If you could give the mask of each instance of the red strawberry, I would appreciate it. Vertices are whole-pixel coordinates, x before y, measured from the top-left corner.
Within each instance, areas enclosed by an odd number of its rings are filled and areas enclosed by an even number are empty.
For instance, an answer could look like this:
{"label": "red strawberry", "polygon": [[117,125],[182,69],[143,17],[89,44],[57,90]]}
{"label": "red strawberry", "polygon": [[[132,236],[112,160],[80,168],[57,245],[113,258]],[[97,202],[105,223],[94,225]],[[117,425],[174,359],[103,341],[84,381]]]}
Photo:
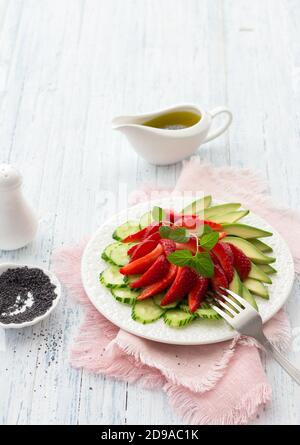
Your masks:
{"label": "red strawberry", "polygon": [[158,245],[159,241],[147,240],[146,240],[133,247],[128,251],[128,253],[131,257],[131,262],[146,255],[152,251]]}
{"label": "red strawberry", "polygon": [[228,288],[228,280],[223,270],[220,265],[215,265],[214,268],[214,276],[215,277],[211,278],[211,283],[213,290],[218,291],[222,291],[220,288],[220,286],[226,288]]}
{"label": "red strawberry", "polygon": [[161,302],[162,306],[170,304],[181,299],[185,297],[195,284],[197,279],[197,273],[189,267],[186,266],[182,267],[178,267],[178,269],[175,280],[169,289]]}
{"label": "red strawberry", "polygon": [[176,243],[172,240],[166,239],[162,239],[160,242],[160,243],[163,247],[165,254],[168,255],[176,250]]}
{"label": "red strawberry", "polygon": [[212,251],[217,258],[221,266],[224,271],[226,276],[229,283],[232,281],[234,273],[233,262],[233,257],[230,247],[229,250],[227,245],[226,247],[226,243],[222,243],[218,242],[214,247]]}
{"label": "red strawberry", "polygon": [[187,250],[191,250],[193,254],[195,254],[197,250],[197,240],[195,237],[191,237],[189,241],[186,243],[176,243],[176,249],[179,250],[185,249]]}
{"label": "red strawberry", "polygon": [[139,231],[127,236],[127,237],[122,240],[123,243],[128,243],[132,242],[141,241],[144,239],[145,235],[147,232],[148,228],[147,227]]}
{"label": "red strawberry", "polygon": [[150,285],[158,281],[164,277],[168,272],[170,264],[164,255],[160,255],[152,265],[142,276],[132,283],[130,285],[131,288],[136,288],[145,287]]}
{"label": "red strawberry", "polygon": [[177,270],[177,266],[173,264],[169,264],[169,270],[166,276],[160,280],[158,282],[146,287],[143,291],[137,298],[138,302],[139,301],[146,299],[155,295],[163,291],[169,287],[173,282],[176,276]]}
{"label": "red strawberry", "polygon": [[162,224],[157,222],[154,222],[146,228],[146,231],[143,239],[147,239],[150,236],[160,231],[159,230],[159,229]]}
{"label": "red strawberry", "polygon": [[248,276],[250,272],[251,268],[251,263],[250,259],[246,256],[242,250],[232,244],[227,243],[230,248],[232,252],[234,260],[234,266],[238,273],[242,281],[244,281]]}
{"label": "red strawberry", "polygon": [[155,249],[146,255],[129,263],[121,268],[120,267],[120,272],[125,275],[128,275],[144,273],[155,261],[163,252],[163,247],[159,244],[158,244]]}
{"label": "red strawberry", "polygon": [[197,280],[197,281],[193,288],[191,290],[188,295],[188,301],[189,307],[191,312],[194,312],[199,308],[202,301],[206,293],[208,286],[209,282],[208,278],[203,277],[198,275]]}
{"label": "red strawberry", "polygon": [[207,225],[213,230],[217,231],[222,230],[222,226],[218,223],[212,222],[214,221],[204,220],[200,219],[199,216],[195,215],[182,215],[176,220],[175,221],[175,226],[185,227],[186,228],[190,230],[195,230],[199,228],[200,226]]}

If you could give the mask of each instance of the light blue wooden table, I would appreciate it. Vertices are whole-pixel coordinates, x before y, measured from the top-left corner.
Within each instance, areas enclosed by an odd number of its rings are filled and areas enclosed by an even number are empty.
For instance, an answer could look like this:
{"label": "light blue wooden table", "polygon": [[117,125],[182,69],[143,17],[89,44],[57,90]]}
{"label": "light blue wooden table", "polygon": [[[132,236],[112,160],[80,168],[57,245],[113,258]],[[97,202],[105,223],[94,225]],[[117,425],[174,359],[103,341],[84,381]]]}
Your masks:
{"label": "light blue wooden table", "polygon": [[[208,109],[218,105],[228,105],[234,114],[234,122],[229,133],[201,148],[200,158],[218,165],[247,166],[262,173],[269,182],[273,197],[285,205],[300,209],[300,33],[299,28],[300,2],[296,0],[119,0],[1,0],[0,5],[0,161],[15,163],[24,174],[25,191],[42,218],[39,234],[34,244],[17,252],[0,253],[1,261],[29,262],[51,267],[51,254],[54,248],[75,243],[95,230],[107,215],[107,191],[118,193],[118,183],[127,183],[129,192],[147,183],[173,187],[181,170],[181,164],[165,167],[153,167],[139,158],[120,134],[110,131],[110,120],[115,114],[144,112],[178,102],[196,102]],[[64,294],[62,303],[48,321],[31,329],[7,333],[7,351],[0,353],[0,424],[121,424],[174,424],[180,421],[171,410],[162,392],[155,392],[71,369],[68,363],[68,352],[82,317],[81,309]],[[273,389],[273,401],[254,423],[300,424],[300,391],[276,364],[268,361],[264,366]],[[294,330],[294,343],[290,358],[300,365],[300,290],[297,281],[287,307]]]}

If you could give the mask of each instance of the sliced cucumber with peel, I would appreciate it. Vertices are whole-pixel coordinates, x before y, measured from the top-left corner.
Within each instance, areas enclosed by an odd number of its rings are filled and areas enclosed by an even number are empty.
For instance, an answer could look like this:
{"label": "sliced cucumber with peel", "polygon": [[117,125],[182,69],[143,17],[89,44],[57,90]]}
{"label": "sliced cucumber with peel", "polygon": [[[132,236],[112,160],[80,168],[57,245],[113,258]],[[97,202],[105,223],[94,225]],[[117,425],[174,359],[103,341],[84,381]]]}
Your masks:
{"label": "sliced cucumber with peel", "polygon": [[104,250],[101,255],[101,258],[106,261],[111,262],[111,253],[114,248],[119,244],[119,242],[115,242],[110,244],[109,244]]}
{"label": "sliced cucumber with peel", "polygon": [[[200,308],[196,310],[193,314],[198,318],[208,320],[219,320],[221,317],[210,305],[205,302],[201,304]],[[188,313],[192,314],[188,305],[189,304],[180,304],[180,309]]]}
{"label": "sliced cucumber with peel", "polygon": [[166,311],[164,315],[164,322],[171,327],[176,328],[183,327],[189,324],[195,317],[193,314],[184,311],[180,309],[173,309]]}
{"label": "sliced cucumber with peel", "polygon": [[133,305],[136,301],[137,298],[140,294],[140,292],[127,288],[114,288],[116,289],[111,289],[111,292],[117,301],[126,304]]}
{"label": "sliced cucumber with peel", "polygon": [[140,229],[144,229],[144,228],[149,226],[153,221],[152,213],[153,212],[149,211],[145,213],[141,216],[139,223]]}
{"label": "sliced cucumber with peel", "polygon": [[194,201],[183,209],[182,209],[181,213],[188,215],[189,214],[199,214],[203,213],[203,210],[208,208],[210,206],[212,199],[212,198],[209,194],[208,196],[204,196],[204,197]]}
{"label": "sliced cucumber with peel", "polygon": [[208,218],[214,222],[221,224],[229,224],[234,223],[238,221],[249,213],[249,210],[242,210],[240,211],[236,211],[224,214],[225,215],[213,215],[212,217]]}
{"label": "sliced cucumber with peel", "polygon": [[247,278],[243,283],[250,292],[261,297],[265,299],[269,299],[269,294],[267,289],[264,285],[264,284],[257,280],[251,278]]}
{"label": "sliced cucumber with peel", "polygon": [[272,284],[272,281],[269,276],[265,273],[261,267],[257,265],[252,262],[251,264],[251,268],[248,278],[252,278],[257,280],[268,284]]}
{"label": "sliced cucumber with peel", "polygon": [[267,274],[272,274],[277,273],[277,270],[269,264],[260,264],[258,267],[264,272]]}
{"label": "sliced cucumber with peel", "polygon": [[140,229],[140,225],[138,221],[131,220],[133,221],[128,221],[119,226],[113,233],[112,237],[116,240],[119,241],[123,240],[125,238],[130,235],[139,231]]}
{"label": "sliced cucumber with peel", "polygon": [[176,302],[173,303],[165,306],[161,306],[161,302],[165,295],[164,293],[162,293],[155,295],[153,298],[154,302],[159,306],[164,309],[171,309],[177,307],[178,303]]}
{"label": "sliced cucumber with peel", "polygon": [[223,230],[229,235],[237,236],[246,239],[252,239],[271,236],[273,234],[272,233],[252,226],[245,224],[237,223],[233,223],[231,224],[223,224]]}
{"label": "sliced cucumber with peel", "polygon": [[228,204],[224,204],[212,206],[206,209],[204,213],[205,219],[211,219],[212,217],[216,217],[222,215],[238,210],[241,206],[241,204],[237,203],[226,203]]}
{"label": "sliced cucumber with peel", "polygon": [[126,287],[126,282],[125,278],[119,271],[119,267],[114,265],[112,265],[108,267],[102,272],[101,271],[100,278],[99,276],[100,281],[105,287],[112,288]]}
{"label": "sliced cucumber with peel", "polygon": [[231,236],[227,236],[221,240],[224,242],[230,243],[241,249],[249,259],[251,259],[254,263],[259,264],[267,264],[271,263],[275,261],[275,258],[270,257],[264,254],[258,249],[254,246],[248,241],[238,237]]}
{"label": "sliced cucumber with peel", "polygon": [[125,278],[126,283],[128,284],[132,283],[141,277],[141,275],[139,274],[135,274],[137,275],[127,275]]}
{"label": "sliced cucumber with peel", "polygon": [[151,323],[159,319],[166,311],[160,307],[156,304],[154,302],[152,298],[141,301],[136,301],[132,309],[132,319],[143,324]]}
{"label": "sliced cucumber with peel", "polygon": [[128,255],[128,250],[132,247],[133,243],[116,243],[117,245],[111,250],[110,255],[110,260],[116,265],[121,267],[129,263],[130,259]]}
{"label": "sliced cucumber with peel", "polygon": [[273,251],[272,247],[258,239],[253,239],[248,241],[262,252],[264,253],[268,253]]}

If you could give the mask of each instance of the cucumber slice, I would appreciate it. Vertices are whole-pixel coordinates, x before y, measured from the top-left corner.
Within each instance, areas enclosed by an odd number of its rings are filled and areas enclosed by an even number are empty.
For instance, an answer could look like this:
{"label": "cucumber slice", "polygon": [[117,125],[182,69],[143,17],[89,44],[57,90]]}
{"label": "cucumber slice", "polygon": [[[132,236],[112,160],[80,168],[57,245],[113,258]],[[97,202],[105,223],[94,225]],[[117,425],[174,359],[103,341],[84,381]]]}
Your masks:
{"label": "cucumber slice", "polygon": [[135,274],[137,275],[129,275],[125,277],[125,280],[127,284],[129,284],[135,281],[142,276],[139,274]]}
{"label": "cucumber slice", "polygon": [[[198,310],[194,312],[194,316],[195,316],[202,319],[209,320],[217,320],[221,319],[221,317],[214,309],[210,307],[210,305],[204,302],[203,302]],[[181,304],[179,308],[185,312],[192,314],[191,313],[188,304]]]}
{"label": "cucumber slice", "polygon": [[275,258],[274,258],[267,256],[254,246],[248,241],[238,237],[228,236],[224,237],[221,242],[227,242],[232,244],[239,248],[244,252],[247,257],[251,259],[254,263],[259,264],[268,264],[276,261]]}
{"label": "cucumber slice", "polygon": [[262,270],[260,266],[258,266],[253,263],[251,263],[251,269],[248,277],[249,277],[268,284],[272,284],[272,281],[268,275]]}
{"label": "cucumber slice", "polygon": [[130,248],[131,246],[132,248],[133,243],[116,243],[115,247],[111,250],[110,255],[110,259],[115,265],[119,266],[123,266],[129,263],[130,259],[130,258],[127,253]]}
{"label": "cucumber slice", "polygon": [[164,293],[162,293],[155,295],[153,298],[154,302],[160,307],[164,309],[171,309],[177,307],[178,303],[179,302],[175,302],[171,304],[165,306],[161,306],[161,304],[160,304],[165,295]]}
{"label": "cucumber slice", "polygon": [[272,274],[277,273],[277,270],[270,265],[268,264],[262,264],[258,266],[261,270],[267,274]]}
{"label": "cucumber slice", "polygon": [[226,203],[228,204],[223,204],[210,207],[209,208],[205,210],[205,219],[209,219],[213,216],[218,216],[226,214],[235,211],[240,208],[241,204],[237,203]]}
{"label": "cucumber slice", "polygon": [[114,242],[114,243],[109,244],[104,250],[101,255],[101,258],[106,261],[109,262],[111,262],[111,253],[114,248],[119,244],[118,242]]}
{"label": "cucumber slice", "polygon": [[256,301],[254,297],[249,290],[245,285],[242,285],[242,295],[241,295],[247,302],[253,306],[253,308],[257,310],[258,312],[258,307]]}
{"label": "cucumber slice", "polygon": [[234,224],[223,224],[223,230],[229,235],[237,236],[246,239],[258,238],[263,237],[267,237],[272,235],[272,233],[252,226],[244,224],[236,223],[232,223]]}
{"label": "cucumber slice", "polygon": [[245,216],[249,213],[249,210],[242,210],[240,211],[236,211],[224,214],[225,215],[214,215],[211,217],[209,219],[217,223],[222,224],[229,224],[237,222],[239,220]]}
{"label": "cucumber slice", "polygon": [[140,229],[142,229],[150,225],[153,221],[152,213],[153,212],[149,211],[145,213],[141,216],[139,223]]}
{"label": "cucumber slice", "polygon": [[111,265],[102,272],[101,273],[99,278],[101,283],[106,287],[111,288],[127,287],[126,286],[125,278],[119,271],[119,267],[114,265]]}
{"label": "cucumber slice", "polygon": [[132,289],[126,288],[120,288],[118,289],[111,289],[111,292],[117,301],[126,304],[132,305],[136,302],[136,298],[140,295],[140,292],[131,290]]}
{"label": "cucumber slice", "polygon": [[251,239],[253,240],[249,240],[249,242],[262,252],[265,253],[271,252],[273,251],[272,247],[265,243],[257,239]]}
{"label": "cucumber slice", "polygon": [[164,322],[171,327],[177,328],[179,327],[183,327],[190,323],[195,317],[193,314],[185,312],[185,311],[178,309],[173,309],[166,311],[164,315]]}
{"label": "cucumber slice", "polygon": [[114,231],[112,236],[115,240],[120,241],[122,240],[131,234],[138,232],[140,228],[139,222],[135,221],[128,221],[121,225]]}
{"label": "cucumber slice", "polygon": [[187,214],[185,215],[192,214],[199,214],[203,213],[203,210],[208,208],[210,206],[212,199],[211,195],[207,195],[209,196],[204,196],[204,197],[194,201],[183,209],[181,211],[182,214]]}
{"label": "cucumber slice", "polygon": [[251,278],[247,278],[243,283],[249,291],[265,299],[269,299],[269,294],[267,289],[261,282]]}
{"label": "cucumber slice", "polygon": [[234,275],[232,280],[230,284],[229,285],[229,290],[233,291],[234,292],[239,295],[241,295],[242,289],[242,283],[238,274],[236,270],[234,270]]}
{"label": "cucumber slice", "polygon": [[154,302],[152,298],[151,298],[141,301],[136,301],[132,309],[132,319],[143,324],[147,324],[153,322],[157,320],[163,315],[165,311],[157,305]]}

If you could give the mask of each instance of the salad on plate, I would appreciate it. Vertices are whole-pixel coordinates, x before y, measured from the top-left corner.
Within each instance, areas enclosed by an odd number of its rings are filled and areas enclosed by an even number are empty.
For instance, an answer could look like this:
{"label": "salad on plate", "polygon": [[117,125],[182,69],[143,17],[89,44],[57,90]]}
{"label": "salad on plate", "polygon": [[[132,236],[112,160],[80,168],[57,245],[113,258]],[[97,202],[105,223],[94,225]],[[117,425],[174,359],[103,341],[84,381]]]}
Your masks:
{"label": "salad on plate", "polygon": [[277,271],[270,265],[276,260],[271,256],[272,248],[260,239],[272,236],[271,232],[239,222],[250,211],[241,209],[241,203],[231,203],[212,205],[212,196],[206,196],[191,203],[180,212],[155,206],[152,210],[142,215],[139,221],[133,220],[128,221],[116,228],[112,236],[115,241],[106,246],[101,256],[108,266],[100,273],[100,282],[111,291],[112,297],[122,304],[132,305],[132,319],[143,324],[154,322],[163,317],[165,323],[171,327],[176,328],[185,326],[197,319],[216,320],[221,319],[211,306],[214,299],[219,298],[218,291],[222,288],[228,288],[243,297],[258,311],[256,297],[269,299],[268,284],[272,283],[270,276]]}

